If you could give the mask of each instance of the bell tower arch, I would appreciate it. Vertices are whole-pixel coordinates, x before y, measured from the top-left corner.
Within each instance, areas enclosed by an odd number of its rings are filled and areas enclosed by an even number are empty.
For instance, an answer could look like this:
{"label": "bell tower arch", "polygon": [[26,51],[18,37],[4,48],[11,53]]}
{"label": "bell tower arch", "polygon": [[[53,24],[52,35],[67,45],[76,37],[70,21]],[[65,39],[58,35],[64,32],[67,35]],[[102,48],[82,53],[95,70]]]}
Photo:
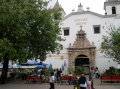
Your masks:
{"label": "bell tower arch", "polygon": [[119,11],[120,5],[120,0],[106,0],[106,2],[104,2],[104,6],[105,14],[108,15],[119,15],[120,13],[120,9]]}

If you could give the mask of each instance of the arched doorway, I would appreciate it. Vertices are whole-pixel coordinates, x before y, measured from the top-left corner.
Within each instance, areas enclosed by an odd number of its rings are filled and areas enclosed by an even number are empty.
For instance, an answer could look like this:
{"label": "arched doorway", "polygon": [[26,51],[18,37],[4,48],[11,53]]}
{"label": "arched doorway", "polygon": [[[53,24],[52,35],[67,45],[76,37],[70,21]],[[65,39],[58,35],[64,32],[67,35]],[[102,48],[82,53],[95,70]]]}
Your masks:
{"label": "arched doorway", "polygon": [[112,9],[112,14],[116,14],[116,7],[113,6]]}
{"label": "arched doorway", "polygon": [[73,44],[70,43],[67,49],[68,49],[68,60],[69,58],[68,64],[68,68],[71,69],[76,69],[77,65],[78,67],[81,66],[79,67],[84,67],[85,69],[86,74],[89,73],[89,67],[94,66],[95,66],[95,56],[96,52],[92,50],[95,50],[96,48],[93,41],[91,44],[87,38],[86,39],[86,35],[85,31],[82,30],[82,27],[80,31],[77,31],[79,32],[75,35],[77,36],[76,39]]}
{"label": "arched doorway", "polygon": [[[78,55],[75,59],[75,69],[78,74],[79,71],[80,71],[80,74],[82,72],[86,74],[89,74],[89,69],[90,63],[89,58],[85,55],[81,54],[83,55]],[[79,69],[79,70],[78,72],[78,67]],[[81,68],[81,72],[80,69],[80,67]],[[84,70],[84,71],[83,72],[83,70]]]}

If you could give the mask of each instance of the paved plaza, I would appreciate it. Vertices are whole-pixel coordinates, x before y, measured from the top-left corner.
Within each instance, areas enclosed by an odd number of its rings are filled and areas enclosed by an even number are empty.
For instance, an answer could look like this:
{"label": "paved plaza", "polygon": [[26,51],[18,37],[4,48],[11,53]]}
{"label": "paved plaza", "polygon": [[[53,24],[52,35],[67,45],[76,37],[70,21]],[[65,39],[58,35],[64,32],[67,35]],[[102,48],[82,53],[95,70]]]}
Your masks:
{"label": "paved plaza", "polygon": [[120,89],[120,83],[111,83],[113,84],[109,83],[102,83],[102,85],[100,79],[94,79],[94,85],[95,89]]}
{"label": "paved plaza", "polygon": [[[26,84],[25,81],[21,81],[23,82],[19,81],[17,82],[10,82],[6,84],[2,85],[0,85],[0,89],[49,89],[49,84],[47,83],[41,83],[43,84],[39,83]],[[95,89],[120,89],[120,83],[110,84],[111,83],[107,84],[103,83],[102,86],[100,80],[98,79],[94,79],[94,85]],[[69,85],[63,84],[64,85],[59,84],[55,84],[55,89],[72,89],[75,87],[73,85]]]}

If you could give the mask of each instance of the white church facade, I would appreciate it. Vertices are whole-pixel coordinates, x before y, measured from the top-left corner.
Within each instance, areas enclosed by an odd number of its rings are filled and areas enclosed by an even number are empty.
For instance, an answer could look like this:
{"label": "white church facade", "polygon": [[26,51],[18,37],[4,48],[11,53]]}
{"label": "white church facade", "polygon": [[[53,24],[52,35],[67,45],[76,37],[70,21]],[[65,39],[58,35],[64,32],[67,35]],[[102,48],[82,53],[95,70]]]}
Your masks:
{"label": "white church facade", "polygon": [[101,53],[101,44],[103,35],[107,35],[105,27],[109,26],[110,25],[115,25],[116,27],[120,26],[120,0],[107,0],[104,4],[105,15],[103,15],[90,11],[88,7],[87,11],[83,10],[83,6],[80,4],[77,11],[74,11],[67,15],[62,19],[60,23],[61,33],[62,38],[63,38],[66,40],[62,42],[61,43],[63,47],[59,54],[50,54],[48,55],[46,60],[45,63],[51,63],[53,66],[53,68],[60,68],[66,61],[66,65],[65,69],[75,69],[76,66],[82,66],[90,68],[91,67],[95,66],[99,68],[100,72],[102,72],[109,68],[111,66],[117,67],[118,65],[117,63],[112,60],[113,59],[107,56],[103,53]]}

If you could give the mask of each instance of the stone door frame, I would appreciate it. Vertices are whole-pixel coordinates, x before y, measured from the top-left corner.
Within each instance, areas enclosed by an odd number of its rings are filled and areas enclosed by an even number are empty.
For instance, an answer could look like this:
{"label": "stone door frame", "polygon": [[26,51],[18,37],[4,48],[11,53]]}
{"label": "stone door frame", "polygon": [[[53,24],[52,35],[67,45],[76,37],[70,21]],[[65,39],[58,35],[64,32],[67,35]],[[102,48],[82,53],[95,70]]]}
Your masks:
{"label": "stone door frame", "polygon": [[82,30],[82,29],[79,31],[78,32],[76,35],[77,37],[74,43],[73,44],[72,46],[71,42],[68,48],[67,47],[68,51],[68,68],[71,69],[75,69],[75,60],[77,56],[82,55],[86,55],[89,59],[89,63],[90,63],[89,67],[92,68],[90,67],[95,66],[95,58],[96,50],[95,52],[96,48],[94,44],[94,42],[92,42],[92,45],[86,37],[86,35],[85,31]]}

